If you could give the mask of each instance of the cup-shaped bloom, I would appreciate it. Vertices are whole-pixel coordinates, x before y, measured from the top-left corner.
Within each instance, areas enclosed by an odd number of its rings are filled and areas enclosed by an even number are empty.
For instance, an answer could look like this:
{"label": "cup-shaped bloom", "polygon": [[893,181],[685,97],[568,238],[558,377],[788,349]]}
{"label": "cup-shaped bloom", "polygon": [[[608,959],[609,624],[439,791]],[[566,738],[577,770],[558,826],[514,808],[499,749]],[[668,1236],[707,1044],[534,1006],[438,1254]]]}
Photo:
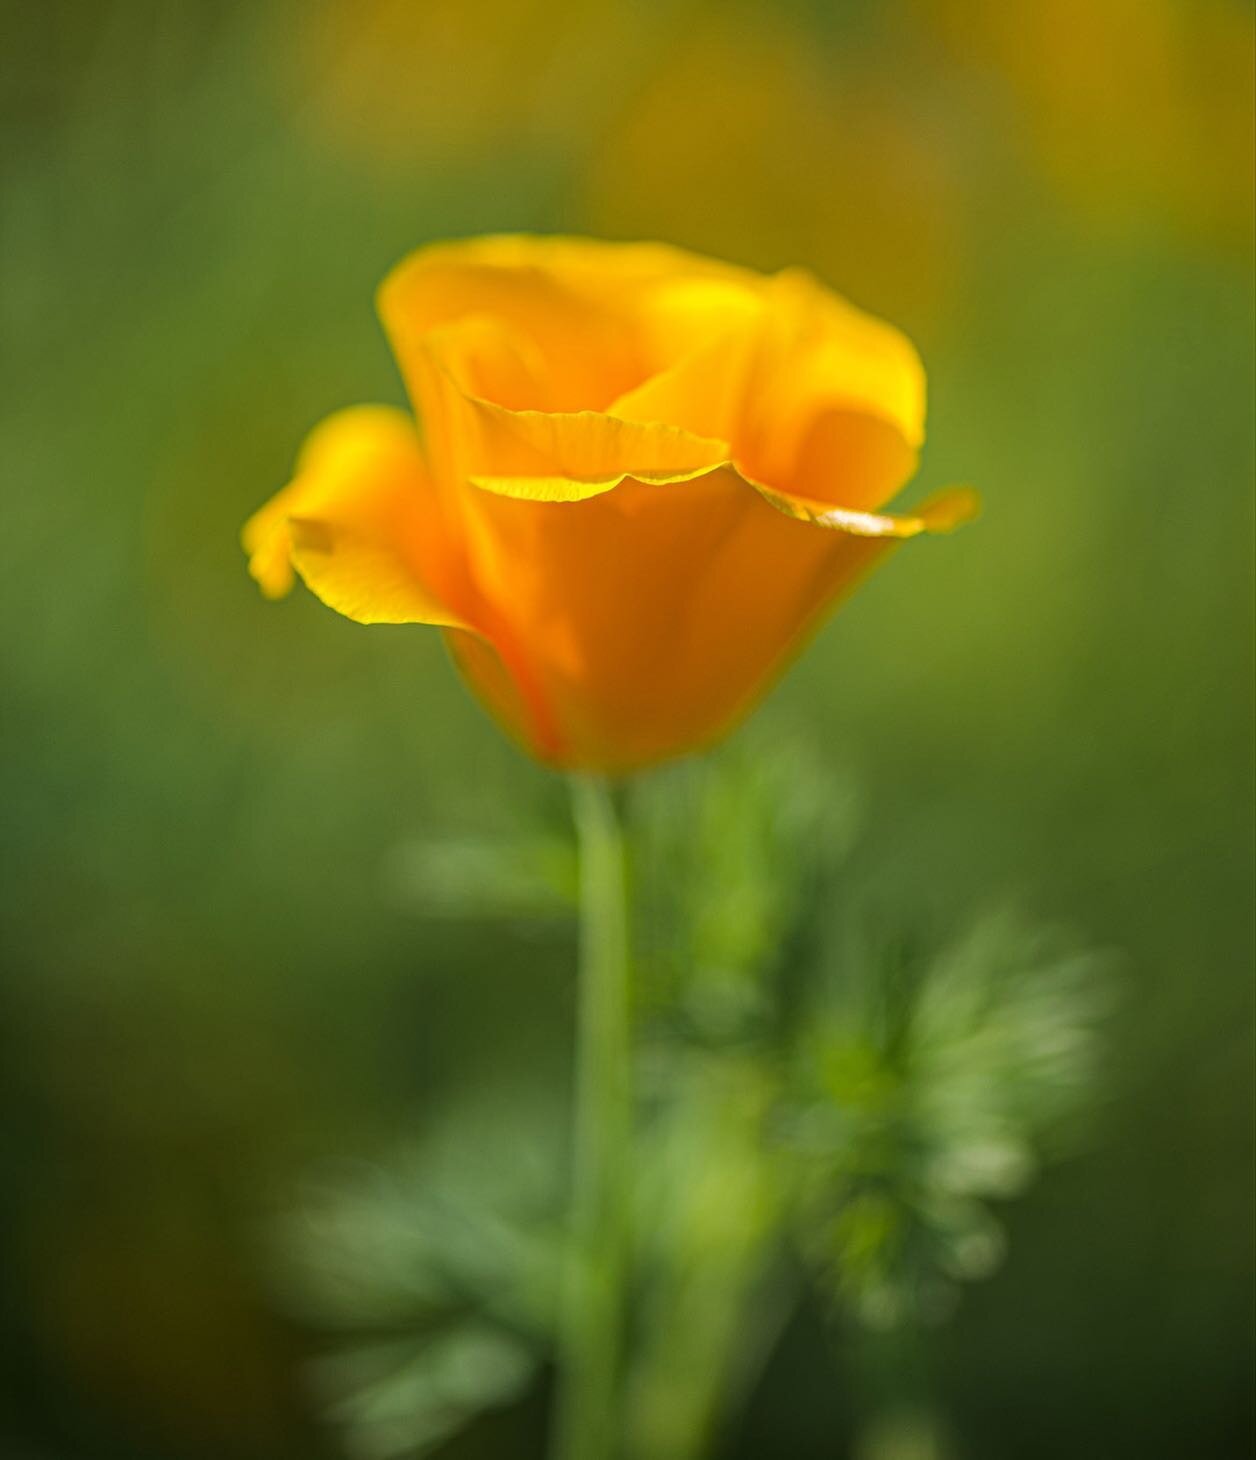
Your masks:
{"label": "cup-shaped bloom", "polygon": [[243,529],[252,572],[268,595],[286,593],[296,571],[323,602],[360,623],[429,623],[443,628],[462,675],[503,726],[541,760],[564,767],[623,771],[698,748],[720,737],[759,697],[829,608],[902,539],[955,526],[975,509],[971,491],[952,489],[909,516],[880,510],[913,474],[924,431],[924,375],[914,350],[898,331],[858,311],[799,270],[768,277],[664,247],[552,238],[498,237],[425,248],[402,263],[382,285],[378,305],[419,421],[388,407],[358,407],[331,417],[305,443],[293,479]]}

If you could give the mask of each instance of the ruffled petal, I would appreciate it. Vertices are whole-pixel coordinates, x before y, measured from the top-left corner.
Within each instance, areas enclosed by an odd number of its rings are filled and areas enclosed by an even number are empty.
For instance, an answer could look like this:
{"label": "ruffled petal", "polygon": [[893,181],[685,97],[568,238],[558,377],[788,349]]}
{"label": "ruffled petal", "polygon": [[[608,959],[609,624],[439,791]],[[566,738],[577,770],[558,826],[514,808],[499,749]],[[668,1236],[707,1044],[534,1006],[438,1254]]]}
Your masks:
{"label": "ruffled petal", "polygon": [[611,403],[607,414],[639,422],[665,422],[704,437],[726,440],[731,444],[741,433],[745,397],[761,319],[761,310],[757,307],[693,344],[669,365]]}
{"label": "ruffled petal", "polygon": [[476,438],[470,450],[477,464],[467,475],[472,484],[498,493],[548,501],[576,501],[608,490],[627,478],[656,485],[686,480],[728,460],[729,443],[700,437],[666,424],[629,421],[591,411],[572,415],[505,411],[484,401],[471,402]]}
{"label": "ruffled petal", "polygon": [[913,474],[924,433],[925,385],[923,368],[913,347],[899,331],[852,306],[800,270],[788,270],[774,278],[748,379],[741,430],[734,440],[735,458],[747,475],[780,489],[856,509],[876,508],[890,499]]}
{"label": "ruffled petal", "polygon": [[829,503],[779,491],[757,482],[748,482],[771,506],[790,518],[858,537],[904,539],[924,533],[946,533],[975,518],[980,512],[980,497],[970,487],[952,487],[935,494],[911,514],[901,515],[878,513],[833,506]]}
{"label": "ruffled petal", "polygon": [[475,318],[431,333],[417,348],[414,357],[426,439],[436,474],[456,498],[461,483],[500,494],[552,502],[572,502],[609,491],[627,477],[658,484],[686,479],[726,461],[731,449],[727,441],[700,436],[672,425],[627,419],[597,411],[555,412],[509,409],[474,393],[475,378],[466,361],[483,357],[479,351],[492,327]]}
{"label": "ruffled petal", "polygon": [[404,413],[385,407],[359,407],[336,413],[313,432],[300,453],[293,481],[249,520],[241,534],[251,572],[268,596],[280,597],[292,587],[294,568],[318,597],[335,610],[361,623],[425,623],[464,628],[474,627],[477,604],[469,582],[462,546],[449,531],[438,495],[429,481],[413,425]]}
{"label": "ruffled petal", "polygon": [[399,264],[381,286],[376,303],[417,408],[423,412],[423,344],[428,333],[476,317],[491,317],[541,363],[525,393],[500,394],[482,384],[470,386],[472,393],[513,408],[573,412],[602,409],[664,368],[697,339],[726,325],[732,312],[747,308],[764,283],[752,273],[659,244],[624,245],[561,237],[499,236],[423,248]]}
{"label": "ruffled petal", "polygon": [[[544,758],[562,766],[624,771],[711,743],[747,710],[836,602],[907,536],[954,525],[970,504],[964,493],[952,494],[909,518],[847,512],[791,499],[771,500],[727,465],[662,488],[628,478],[615,491],[562,505],[480,492],[470,500],[468,526],[475,546],[477,574],[512,626],[529,681],[553,729],[553,748]],[[464,674],[500,715],[503,687],[497,660],[480,670],[472,657],[459,657]]]}

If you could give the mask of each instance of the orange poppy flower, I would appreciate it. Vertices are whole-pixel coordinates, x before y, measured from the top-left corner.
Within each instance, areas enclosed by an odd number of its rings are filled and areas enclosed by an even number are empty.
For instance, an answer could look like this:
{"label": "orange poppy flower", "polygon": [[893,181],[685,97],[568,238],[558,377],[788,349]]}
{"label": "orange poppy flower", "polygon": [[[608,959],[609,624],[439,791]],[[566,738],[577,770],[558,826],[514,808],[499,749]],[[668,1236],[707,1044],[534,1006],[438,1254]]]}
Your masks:
{"label": "orange poppy flower", "polygon": [[421,423],[390,407],[358,407],[331,417],[305,443],[292,481],[245,525],[251,573],[271,597],[289,591],[295,570],[324,603],[361,623],[424,623],[442,626],[462,675],[504,727],[541,760],[560,767],[623,771],[708,745],[753,704],[830,606],[901,539],[953,527],[974,512],[974,494],[955,488],[908,517],[879,510],[913,474],[924,429],[924,375],[913,348],[896,330],[854,309],[798,270],[767,277],[654,244],[627,245],[558,238],[498,237],[425,248],[401,264],[382,285],[378,306]]}

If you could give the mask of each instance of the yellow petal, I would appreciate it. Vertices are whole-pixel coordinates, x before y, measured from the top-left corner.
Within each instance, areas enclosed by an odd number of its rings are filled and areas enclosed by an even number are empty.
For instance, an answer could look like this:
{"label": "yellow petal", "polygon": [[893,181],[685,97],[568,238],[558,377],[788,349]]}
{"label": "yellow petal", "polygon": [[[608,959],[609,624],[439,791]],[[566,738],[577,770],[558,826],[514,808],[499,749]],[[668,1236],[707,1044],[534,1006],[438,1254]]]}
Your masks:
{"label": "yellow petal", "polygon": [[729,459],[728,442],[704,438],[665,424],[630,421],[599,413],[557,414],[507,411],[483,401],[471,402],[476,440],[471,448],[473,465],[468,479],[493,491],[553,501],[575,501],[607,490],[627,477],[656,484],[687,479]]}
{"label": "yellow petal", "polygon": [[782,484],[795,494],[857,510],[875,508],[892,499],[915,474],[919,451],[906,440],[899,429],[881,416],[850,408],[828,407],[816,414],[801,434],[792,465],[782,478]]}
{"label": "yellow petal", "polygon": [[534,373],[530,395],[506,397],[482,385],[470,385],[471,392],[507,406],[568,412],[602,409],[667,366],[697,335],[726,326],[731,312],[745,308],[764,282],[752,273],[659,244],[624,245],[561,237],[500,236],[426,247],[405,260],[387,277],[378,294],[378,310],[418,409],[424,412],[422,347],[429,332],[475,317],[490,316],[544,366]]}
{"label": "yellow petal", "polygon": [[499,239],[438,246],[418,252],[398,266],[382,285],[378,297],[379,312],[418,410],[426,414],[422,352],[430,332],[473,317],[492,316],[545,362],[532,395],[514,395],[504,403],[524,407],[572,411],[599,408],[636,382],[646,370],[623,301],[593,291],[581,290],[563,265],[565,254],[543,246],[544,241]]}
{"label": "yellow petal", "polygon": [[640,422],[665,422],[699,435],[734,442],[741,432],[749,374],[758,337],[762,311],[758,305],[752,312],[739,314],[682,351],[672,363],[614,401],[608,408],[608,414]]}
{"label": "yellow petal", "polygon": [[918,447],[923,442],[925,415],[925,375],[916,349],[900,330],[849,303],[803,270],[791,268],[773,280],[775,312],[785,323],[781,343],[801,347],[803,379],[793,378],[792,388],[802,387],[815,400],[852,406],[883,417],[898,427],[910,445]]}
{"label": "yellow petal", "polygon": [[683,480],[729,459],[728,442],[704,437],[668,424],[630,420],[599,412],[552,412],[510,409],[468,391],[466,359],[486,337],[483,323],[473,320],[431,332],[415,351],[414,362],[424,414],[424,432],[436,474],[456,497],[459,485],[466,482],[492,492],[554,502],[571,502],[609,491],[627,476],[654,483]]}
{"label": "yellow petal", "polygon": [[299,483],[295,480],[278,493],[248,519],[241,533],[241,542],[249,560],[247,568],[265,596],[272,599],[282,598],[291,591],[295,578],[291,562],[291,538],[288,526],[289,515],[301,498]]}
{"label": "yellow petal", "polygon": [[450,534],[440,501],[425,469],[413,425],[404,413],[384,407],[360,407],[336,413],[313,432],[300,453],[293,481],[248,521],[242,535],[252,574],[269,596],[280,596],[291,588],[294,567],[319,598],[339,612],[362,623],[420,622],[468,627],[476,607],[461,546]]}
{"label": "yellow petal", "polygon": [[[482,493],[470,501],[468,520],[478,577],[511,626],[531,686],[553,728],[551,749],[533,751],[555,764],[623,771],[709,744],[751,706],[832,605],[906,536],[952,524],[967,506],[961,493],[910,518],[831,512],[827,504],[773,503],[727,466],[660,488],[628,478],[614,492],[560,505]],[[459,657],[463,673],[497,714],[504,714],[500,664]]]}
{"label": "yellow petal", "polygon": [[734,441],[736,459],[749,475],[777,488],[856,508],[877,507],[891,498],[911,476],[924,432],[925,389],[923,368],[914,349],[899,331],[851,306],[802,271],[790,270],[775,277],[749,376],[742,430]]}
{"label": "yellow petal", "polygon": [[972,488],[953,487],[936,494],[925,502],[914,514],[900,515],[884,514],[833,506],[829,503],[778,491],[757,482],[749,482],[775,509],[794,519],[860,537],[905,539],[924,533],[946,533],[976,517],[980,510],[980,498]]}

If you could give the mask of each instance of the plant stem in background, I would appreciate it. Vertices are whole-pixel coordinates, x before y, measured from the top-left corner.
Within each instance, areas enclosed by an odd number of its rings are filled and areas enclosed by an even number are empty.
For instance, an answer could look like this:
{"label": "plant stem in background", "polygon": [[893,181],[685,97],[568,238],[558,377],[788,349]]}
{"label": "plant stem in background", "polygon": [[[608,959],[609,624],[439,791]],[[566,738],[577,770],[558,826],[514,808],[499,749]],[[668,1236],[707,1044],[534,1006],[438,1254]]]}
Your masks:
{"label": "plant stem in background", "polygon": [[627,892],[622,831],[608,784],[599,777],[578,775],[571,778],[580,867],[580,936],[572,1202],[570,1248],[559,1322],[558,1400],[553,1460],[609,1460],[619,1445],[622,1428],[620,1406],[630,1206],[629,1159],[631,1107]]}

